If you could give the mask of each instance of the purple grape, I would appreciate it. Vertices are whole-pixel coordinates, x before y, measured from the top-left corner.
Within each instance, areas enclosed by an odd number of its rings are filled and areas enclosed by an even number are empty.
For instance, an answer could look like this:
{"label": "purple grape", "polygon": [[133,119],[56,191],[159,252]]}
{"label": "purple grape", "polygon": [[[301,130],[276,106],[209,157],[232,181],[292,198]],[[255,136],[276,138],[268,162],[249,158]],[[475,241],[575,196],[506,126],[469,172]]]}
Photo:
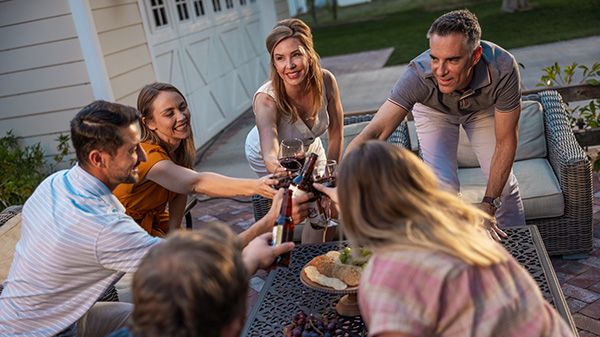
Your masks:
{"label": "purple grape", "polygon": [[332,322],[328,324],[327,329],[329,331],[334,331],[335,329],[336,328],[334,323]]}
{"label": "purple grape", "polygon": [[295,328],[292,332],[292,336],[295,337],[301,337],[302,333],[302,332],[301,328]]}
{"label": "purple grape", "polygon": [[301,337],[311,337],[311,336],[310,332],[305,330],[305,331],[302,332]]}
{"label": "purple grape", "polygon": [[304,318],[300,318],[297,322],[298,327],[299,326],[301,326],[305,325],[305,321],[306,322]]}
{"label": "purple grape", "polygon": [[293,314],[292,317],[292,321],[297,321],[299,318],[299,314],[295,313],[297,314]]}
{"label": "purple grape", "polygon": [[325,332],[324,335],[324,337],[331,337],[331,334],[329,332]]}

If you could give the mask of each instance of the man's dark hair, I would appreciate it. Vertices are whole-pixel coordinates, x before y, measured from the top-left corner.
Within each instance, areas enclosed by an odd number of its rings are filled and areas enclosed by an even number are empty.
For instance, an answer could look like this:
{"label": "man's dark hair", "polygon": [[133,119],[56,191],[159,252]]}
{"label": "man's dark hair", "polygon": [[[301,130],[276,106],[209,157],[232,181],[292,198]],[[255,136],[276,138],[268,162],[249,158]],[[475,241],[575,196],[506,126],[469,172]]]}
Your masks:
{"label": "man's dark hair", "polygon": [[236,319],[245,317],[249,275],[243,262],[240,240],[226,224],[214,222],[206,225],[199,231],[177,231],[164,242],[153,247],[141,263],[133,278],[132,289],[134,309],[130,326],[133,336],[156,337],[163,336],[202,337],[218,337],[223,329]]}
{"label": "man's dark hair", "polygon": [[479,46],[481,35],[481,29],[477,18],[473,13],[465,9],[463,10],[457,10],[449,12],[436,19],[428,31],[427,36],[430,39],[433,34],[441,36],[446,36],[452,34],[459,33],[463,35],[467,38],[467,43],[473,50]]}
{"label": "man's dark hair", "polygon": [[141,115],[135,108],[116,103],[112,103],[100,100],[97,100],[83,108],[71,121],[70,125],[71,129],[71,137],[79,163],[84,166],[89,163],[88,154],[95,149],[107,152],[113,157],[119,148],[123,143],[119,128],[128,126],[141,120]]}

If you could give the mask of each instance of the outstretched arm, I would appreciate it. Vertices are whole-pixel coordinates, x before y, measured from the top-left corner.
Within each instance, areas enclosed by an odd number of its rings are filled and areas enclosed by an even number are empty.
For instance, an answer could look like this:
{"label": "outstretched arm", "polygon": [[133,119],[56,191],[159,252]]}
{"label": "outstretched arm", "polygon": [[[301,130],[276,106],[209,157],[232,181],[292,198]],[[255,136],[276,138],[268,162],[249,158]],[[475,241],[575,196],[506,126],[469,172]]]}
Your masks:
{"label": "outstretched arm", "polygon": [[328,138],[327,159],[340,161],[343,144],[343,110],[339,93],[339,89],[335,77],[329,71],[324,69],[323,71],[325,86],[327,90],[326,95],[328,103],[327,108],[329,116]]}
{"label": "outstretched arm", "polygon": [[279,148],[277,125],[277,108],[276,103],[273,98],[263,92],[256,95],[254,103],[255,119],[259,135],[262,155],[265,162],[266,169],[269,173],[273,173],[277,167],[277,156]]}
{"label": "outstretched arm", "polygon": [[[255,238],[267,232],[271,232],[274,224],[281,211],[283,196],[283,189],[279,189],[273,200],[270,210],[265,216],[239,235],[242,241],[242,246],[244,247]],[[305,219],[308,215],[308,206],[307,201],[314,196],[311,192],[310,193],[293,198],[292,203],[292,217],[295,224],[299,223]]]}
{"label": "outstretched arm", "polygon": [[388,100],[380,107],[380,108],[373,118],[360,134],[356,136],[348,146],[344,153],[348,153],[356,146],[370,139],[377,139],[385,141],[405,118],[408,112],[400,106],[395,104]]}
{"label": "outstretched arm", "polygon": [[[501,112],[496,110],[494,119],[495,123],[495,131],[496,143],[491,162],[488,184],[486,189],[485,196],[496,197],[500,196],[509,176],[515,157],[518,141],[518,123],[521,111],[520,103],[515,109],[507,112]],[[483,209],[493,216],[496,210],[487,203],[482,204]]]}
{"label": "outstretched arm", "polygon": [[230,196],[243,196],[259,194],[267,198],[272,198],[276,192],[271,186],[278,182],[273,179],[268,179],[264,177],[256,179],[251,179],[233,178],[210,172],[198,172],[178,165],[169,160],[164,160],[155,164],[146,175],[146,179],[153,181],[165,188],[176,193],[185,195],[194,194],[205,194],[211,196],[221,197]]}

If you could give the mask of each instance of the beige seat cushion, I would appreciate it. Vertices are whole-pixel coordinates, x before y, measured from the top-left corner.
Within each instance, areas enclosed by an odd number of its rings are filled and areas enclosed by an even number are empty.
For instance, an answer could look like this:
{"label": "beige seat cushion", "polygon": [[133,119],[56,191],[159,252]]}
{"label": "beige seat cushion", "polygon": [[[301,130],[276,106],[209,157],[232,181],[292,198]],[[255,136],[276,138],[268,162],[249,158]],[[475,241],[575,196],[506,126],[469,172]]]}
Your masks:
{"label": "beige seat cushion", "polygon": [[[357,123],[345,125],[343,129],[344,131],[343,147],[342,154],[345,150],[350,142],[368,125],[369,121]],[[328,143],[328,137],[327,132],[320,137],[322,142],[326,152],[327,151]]]}
{"label": "beige seat cushion", "polygon": [[[548,161],[542,158],[536,158],[534,159],[524,160],[514,163],[513,169],[518,181],[524,208],[526,219],[532,219],[556,217],[564,214],[564,200],[563,195],[556,177]],[[478,203],[482,200],[486,188],[486,184],[480,168],[461,168],[458,172],[461,188],[462,199],[470,203]]]}
{"label": "beige seat cushion", "polygon": [[[522,110],[519,122],[519,128],[518,132],[519,138],[517,152],[515,157],[515,161],[524,160],[534,158],[545,158],[547,154],[546,149],[546,144],[544,132],[543,111],[540,103],[536,101],[524,101],[522,104]],[[457,159],[459,168],[468,167],[480,167],[469,141],[466,133],[462,127],[460,127],[460,132]]]}
{"label": "beige seat cushion", "polygon": [[21,215],[20,212],[0,227],[0,283],[4,281],[7,277],[11,266],[15,250],[15,247],[20,238],[21,230]]}

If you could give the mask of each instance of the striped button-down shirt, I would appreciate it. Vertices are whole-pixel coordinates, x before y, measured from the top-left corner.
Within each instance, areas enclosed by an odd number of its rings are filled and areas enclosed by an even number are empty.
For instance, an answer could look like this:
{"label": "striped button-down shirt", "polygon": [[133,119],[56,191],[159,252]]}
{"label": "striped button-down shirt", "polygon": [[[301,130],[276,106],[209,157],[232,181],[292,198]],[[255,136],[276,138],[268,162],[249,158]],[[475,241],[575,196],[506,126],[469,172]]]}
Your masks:
{"label": "striped button-down shirt", "polygon": [[76,164],[72,169],[58,172],[44,180],[24,205],[22,217],[22,231],[7,280],[0,298],[0,336],[51,336],[73,324],[89,310],[105,289],[120,278],[124,272],[133,272],[149,249],[161,240],[150,236],[128,216],[124,214],[124,208],[105,185]]}

